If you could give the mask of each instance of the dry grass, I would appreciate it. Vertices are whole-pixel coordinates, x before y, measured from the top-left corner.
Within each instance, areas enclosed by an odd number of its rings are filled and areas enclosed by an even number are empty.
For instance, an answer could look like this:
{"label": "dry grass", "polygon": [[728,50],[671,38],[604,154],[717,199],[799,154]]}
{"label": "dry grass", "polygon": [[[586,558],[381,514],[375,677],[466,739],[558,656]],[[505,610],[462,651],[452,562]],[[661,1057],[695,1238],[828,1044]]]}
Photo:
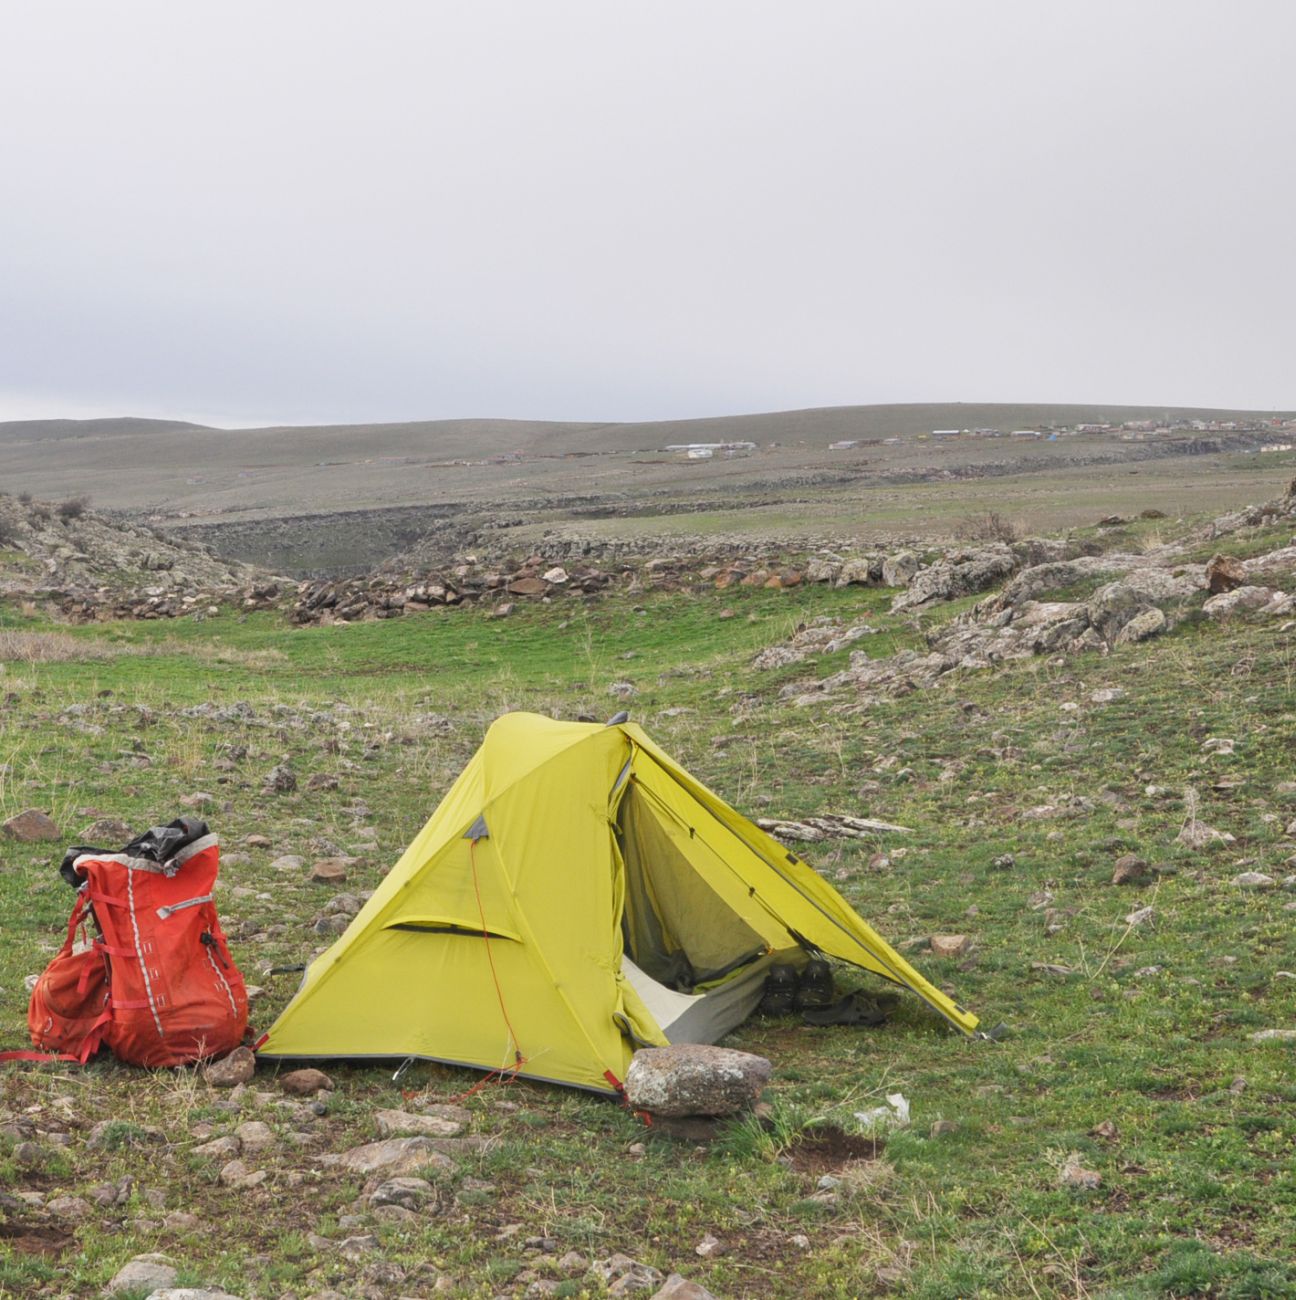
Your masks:
{"label": "dry grass", "polygon": [[38,664],[110,660],[121,656],[184,656],[204,663],[241,667],[252,670],[263,669],[286,662],[288,657],[283,651],[273,648],[249,650],[216,642],[195,644],[170,637],[155,643],[131,644],[75,636],[57,631],[34,631],[0,630],[0,665],[21,663],[30,666]]}
{"label": "dry grass", "polygon": [[75,637],[64,633],[48,631],[41,632],[0,630],[0,663],[23,663],[30,666],[37,664],[111,659],[121,655],[141,653],[138,647],[112,644],[108,642]]}

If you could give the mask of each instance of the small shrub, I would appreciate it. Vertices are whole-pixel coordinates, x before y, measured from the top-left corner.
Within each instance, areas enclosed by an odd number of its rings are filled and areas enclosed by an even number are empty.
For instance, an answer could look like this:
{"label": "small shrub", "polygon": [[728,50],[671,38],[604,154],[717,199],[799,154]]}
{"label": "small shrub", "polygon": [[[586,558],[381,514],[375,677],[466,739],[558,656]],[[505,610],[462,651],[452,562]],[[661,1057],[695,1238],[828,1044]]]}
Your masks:
{"label": "small shrub", "polygon": [[965,517],[956,527],[957,536],[962,540],[973,541],[994,541],[1010,543],[1019,539],[1021,531],[1015,523],[997,511],[992,510],[979,515]]}
{"label": "small shrub", "polygon": [[59,517],[66,522],[79,518],[84,515],[90,504],[89,498],[85,496],[70,498],[58,504],[56,508]]}

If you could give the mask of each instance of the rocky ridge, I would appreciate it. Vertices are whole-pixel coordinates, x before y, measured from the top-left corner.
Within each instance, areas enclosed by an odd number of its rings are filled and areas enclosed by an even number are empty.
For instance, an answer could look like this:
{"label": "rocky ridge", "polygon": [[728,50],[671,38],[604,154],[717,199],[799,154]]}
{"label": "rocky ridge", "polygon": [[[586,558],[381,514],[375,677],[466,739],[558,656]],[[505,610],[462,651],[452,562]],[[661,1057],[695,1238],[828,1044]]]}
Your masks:
{"label": "rocky ridge", "polygon": [[241,563],[223,559],[202,544],[176,540],[148,526],[111,519],[91,509],[83,498],[57,504],[0,494],[0,596],[37,601],[68,618],[159,618],[198,613],[232,601],[253,609],[274,604],[287,588]]}
{"label": "rocky ridge", "polygon": [[[926,635],[927,651],[908,649],[874,660],[865,649],[853,650],[848,668],[821,679],[791,681],[781,689],[780,696],[798,706],[818,705],[827,697],[852,692],[842,708],[866,707],[872,700],[932,687],[958,671],[985,669],[1008,660],[1096,651],[1103,653],[1162,634],[1194,612],[1216,620],[1237,616],[1284,617],[1296,615],[1296,543],[1244,560],[1218,553],[1205,564],[1187,559],[1185,545],[1155,547],[1141,553],[1059,556],[1017,569],[1001,589]],[[951,553],[921,569],[892,603],[893,612],[919,608],[941,599],[976,594],[1009,572],[1010,548],[1001,547],[970,553]],[[757,668],[780,667],[813,658],[816,649],[838,648],[869,630],[821,620],[820,625],[799,629],[787,646],[767,648],[754,662]],[[1290,519],[1296,525],[1296,483],[1285,498],[1214,520],[1195,540],[1213,540]],[[1084,598],[1057,598],[1068,590],[1105,579]]]}
{"label": "rocky ridge", "polygon": [[[962,620],[963,631],[1006,613],[994,630],[1012,629],[985,650],[989,659],[1001,658],[1020,641],[1047,648],[1094,633],[1079,649],[1107,643],[1135,616],[1159,604],[1186,598],[1203,584],[1185,579],[1184,560],[1188,544],[1296,516],[1295,496],[1220,517],[1186,542],[1130,553],[1108,551],[1092,539],[1036,538],[934,548],[913,543],[856,552],[819,543],[672,541],[666,554],[559,538],[526,556],[462,554],[429,570],[403,569],[390,565],[365,575],[298,583],[219,558],[203,545],[172,540],[151,529],[114,522],[83,508],[64,519],[57,507],[0,496],[0,545],[17,553],[21,562],[0,569],[0,594],[35,599],[71,619],[202,617],[230,604],[244,610],[279,608],[297,625],[321,625],[411,616],[439,608],[489,604],[496,615],[507,616],[520,601],[684,590],[702,586],[786,589],[808,584],[894,588],[893,613],[913,612],[1002,586],[998,606],[979,608]],[[1264,608],[1273,578],[1289,570],[1295,545],[1247,562],[1245,584],[1218,574],[1212,595],[1229,595],[1229,610]],[[1090,609],[1077,629],[1080,610],[1043,608],[1036,597],[1100,577],[1127,578],[1126,587],[1103,595],[1104,609]],[[1125,637],[1155,633],[1150,615]],[[776,647],[763,667],[784,663]],[[977,654],[970,643],[959,658]]]}

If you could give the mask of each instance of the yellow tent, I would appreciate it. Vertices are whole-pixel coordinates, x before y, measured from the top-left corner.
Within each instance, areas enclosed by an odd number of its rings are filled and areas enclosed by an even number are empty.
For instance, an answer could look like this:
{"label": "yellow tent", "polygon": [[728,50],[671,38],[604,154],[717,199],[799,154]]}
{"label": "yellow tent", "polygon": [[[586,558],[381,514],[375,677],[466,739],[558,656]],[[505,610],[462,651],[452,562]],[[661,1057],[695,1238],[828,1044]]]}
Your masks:
{"label": "yellow tent", "polygon": [[802,964],[814,950],[864,968],[915,992],[969,1035],[979,1021],[930,984],[879,937],[813,869],[694,779],[630,722],[600,726],[514,712],[499,718],[435,812],[344,934],[308,968],[298,993],[273,1026],[260,1050],[265,1058],[424,1058],[604,1091],[617,1091],[635,1046],[714,1041],[753,1012],[771,964]]}

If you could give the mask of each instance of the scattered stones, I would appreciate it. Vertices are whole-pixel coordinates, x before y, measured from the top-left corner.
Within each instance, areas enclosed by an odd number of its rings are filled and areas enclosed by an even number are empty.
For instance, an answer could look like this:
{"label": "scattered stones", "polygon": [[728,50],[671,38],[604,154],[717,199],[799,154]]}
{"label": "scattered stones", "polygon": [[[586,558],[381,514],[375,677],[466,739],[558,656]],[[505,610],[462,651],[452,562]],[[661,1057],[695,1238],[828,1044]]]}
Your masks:
{"label": "scattered stones", "polygon": [[753,666],[759,670],[768,670],[802,662],[822,654],[830,654],[845,648],[862,638],[875,632],[875,628],[866,623],[858,622],[848,626],[833,618],[824,616],[799,626],[788,643],[769,647],[754,657]]}
{"label": "scattered stones", "polygon": [[901,551],[884,559],[881,568],[881,582],[888,587],[906,587],[918,572],[920,565],[919,557],[910,551]]}
{"label": "scattered stones", "polygon": [[284,1073],[278,1077],[278,1084],[282,1091],[295,1096],[311,1096],[322,1090],[333,1090],[334,1084],[330,1077],[321,1070],[314,1068],[303,1068]]}
{"label": "scattered stones", "polygon": [[1062,1185],[1078,1189],[1093,1190],[1101,1186],[1103,1180],[1100,1173],[1084,1166],[1083,1158],[1079,1152],[1072,1152],[1067,1157],[1059,1171],[1058,1180]]}
{"label": "scattered stones", "polygon": [[291,766],[285,761],[272,768],[265,778],[262,787],[263,793],[277,795],[281,795],[291,793],[297,789],[297,777]]}
{"label": "scattered stones", "polygon": [[352,1261],[357,1261],[380,1250],[380,1244],[378,1238],[372,1234],[360,1234],[343,1239],[337,1246],[338,1252],[345,1258]]}
{"label": "scattered stones", "polygon": [[431,1183],[424,1179],[413,1177],[395,1177],[382,1182],[369,1196],[369,1203],[372,1207],[395,1206],[414,1211],[422,1208],[435,1200],[436,1193]]}
{"label": "scattered stones", "polygon": [[717,1300],[714,1294],[698,1283],[686,1279],[678,1273],[672,1273],[667,1278],[662,1287],[652,1296],[650,1300]]}
{"label": "scattered stones", "polygon": [[1153,875],[1146,861],[1135,854],[1124,854],[1116,860],[1111,880],[1112,885],[1137,885],[1147,883]]}
{"label": "scattered stones", "polygon": [[63,1195],[51,1198],[45,1205],[45,1209],[56,1217],[73,1221],[81,1221],[93,1213],[90,1203],[81,1197],[73,1195]]}
{"label": "scattered stones", "polygon": [[300,855],[286,854],[278,857],[270,863],[271,869],[284,872],[292,872],[299,871],[304,865],[304,860]]}
{"label": "scattered stones", "polygon": [[330,884],[342,884],[348,879],[348,869],[357,859],[345,857],[335,857],[318,860],[314,863],[310,875],[311,882]]}
{"label": "scattered stones", "polygon": [[1253,871],[1245,871],[1233,877],[1231,883],[1235,886],[1250,889],[1271,889],[1276,887],[1278,883],[1275,878],[1264,873]]}
{"label": "scattered stones", "polygon": [[949,958],[961,956],[969,951],[971,944],[970,939],[964,935],[946,935],[942,934],[930,936],[930,950],[934,956]]}
{"label": "scattered stones", "polygon": [[222,1088],[232,1088],[250,1081],[254,1075],[256,1066],[255,1056],[251,1050],[245,1047],[237,1047],[225,1057],[207,1064],[204,1070],[204,1078],[210,1086]]}
{"label": "scattered stones", "polygon": [[135,831],[125,822],[115,818],[97,818],[79,832],[78,841],[84,844],[98,847],[123,846],[131,841],[135,836]]}
{"label": "scattered stones", "polygon": [[1072,968],[1060,963],[1048,963],[1033,961],[1030,965],[1030,969],[1037,972],[1063,978],[1068,977],[1076,972]]}
{"label": "scattered stones", "polygon": [[1231,591],[1246,584],[1247,572],[1245,562],[1235,557],[1217,553],[1205,566],[1205,577],[1211,596]]}
{"label": "scattered stones", "polygon": [[171,1287],[177,1279],[178,1271],[168,1256],[158,1253],[150,1253],[137,1256],[128,1261],[114,1276],[105,1288],[105,1294],[112,1295],[125,1291],[145,1293],[158,1289]]}
{"label": "scattered stones", "polygon": [[708,1045],[678,1044],[667,1047],[641,1049],[634,1054],[627,1072],[626,1095],[632,1108],[663,1116],[713,1116],[733,1114],[754,1106],[772,1073],[771,1063],[761,1056]]}
{"label": "scattered stones", "polygon": [[1194,851],[1200,851],[1213,847],[1235,843],[1235,837],[1230,833],[1213,828],[1193,817],[1185,824],[1176,837],[1176,842]]}
{"label": "scattered stones", "polygon": [[355,1173],[366,1174],[381,1172],[388,1175],[412,1174],[422,1168],[430,1166],[451,1171],[455,1166],[451,1159],[436,1150],[432,1139],[424,1136],[400,1137],[362,1145],[333,1158],[339,1165]]}
{"label": "scattered stones", "polygon": [[817,842],[831,838],[873,839],[880,833],[912,834],[912,828],[873,819],[841,814],[824,814],[805,818],[798,821],[777,818],[761,817],[756,819],[757,825],[779,839],[803,842]]}
{"label": "scattered stones", "polygon": [[652,1266],[636,1261],[625,1255],[618,1253],[605,1260],[595,1261],[590,1270],[608,1286],[608,1295],[613,1296],[624,1296],[656,1290],[663,1281],[663,1274]]}
{"label": "scattered stones", "polygon": [[1011,576],[1019,565],[1010,548],[1003,544],[970,551],[963,550],[950,552],[931,565],[920,570],[903,584],[908,588],[893,600],[891,608],[893,613],[921,607],[938,600],[950,600],[985,590]]}
{"label": "scattered stones", "polygon": [[268,1124],[254,1120],[241,1123],[235,1128],[235,1134],[244,1153],[251,1154],[267,1149],[275,1144],[275,1136]]}
{"label": "scattered stones", "polygon": [[1169,624],[1165,614],[1160,608],[1154,607],[1136,614],[1125,623],[1116,634],[1113,644],[1118,646],[1136,643],[1148,639],[1165,631]]}
{"label": "scattered stones", "polygon": [[192,1154],[226,1162],[239,1156],[242,1151],[242,1143],[238,1137],[231,1135],[226,1135],[206,1142],[194,1148]]}
{"label": "scattered stones", "polygon": [[1202,607],[1203,613],[1214,619],[1225,619],[1235,615],[1264,609],[1273,600],[1275,593],[1271,588],[1264,586],[1251,586],[1247,585],[1227,590],[1206,600]]}
{"label": "scattered stones", "polygon": [[95,1123],[89,1131],[86,1141],[87,1148],[92,1150],[134,1148],[165,1145],[167,1140],[165,1132],[157,1126],[142,1125],[115,1120],[103,1120]]}
{"label": "scattered stones", "polygon": [[269,1174],[266,1170],[254,1171],[241,1159],[235,1159],[222,1166],[218,1176],[222,1184],[233,1188],[245,1190],[258,1186],[268,1180]]}
{"label": "scattered stones", "polygon": [[144,1300],[239,1300],[239,1298],[220,1290],[214,1290],[209,1288],[167,1287],[152,1291]]}
{"label": "scattered stones", "polygon": [[6,820],[1,828],[5,835],[21,843],[31,843],[61,840],[61,833],[56,823],[43,811],[36,809],[28,809]]}
{"label": "scattered stones", "polygon": [[1296,1029],[1269,1028],[1264,1030],[1254,1032],[1249,1035],[1250,1041],[1258,1043],[1269,1042],[1296,1042]]}
{"label": "scattered stones", "polygon": [[463,1131],[464,1123],[431,1114],[413,1114],[398,1110],[379,1110],[374,1114],[379,1133],[383,1138],[406,1135],[420,1135],[432,1137],[458,1137]]}

